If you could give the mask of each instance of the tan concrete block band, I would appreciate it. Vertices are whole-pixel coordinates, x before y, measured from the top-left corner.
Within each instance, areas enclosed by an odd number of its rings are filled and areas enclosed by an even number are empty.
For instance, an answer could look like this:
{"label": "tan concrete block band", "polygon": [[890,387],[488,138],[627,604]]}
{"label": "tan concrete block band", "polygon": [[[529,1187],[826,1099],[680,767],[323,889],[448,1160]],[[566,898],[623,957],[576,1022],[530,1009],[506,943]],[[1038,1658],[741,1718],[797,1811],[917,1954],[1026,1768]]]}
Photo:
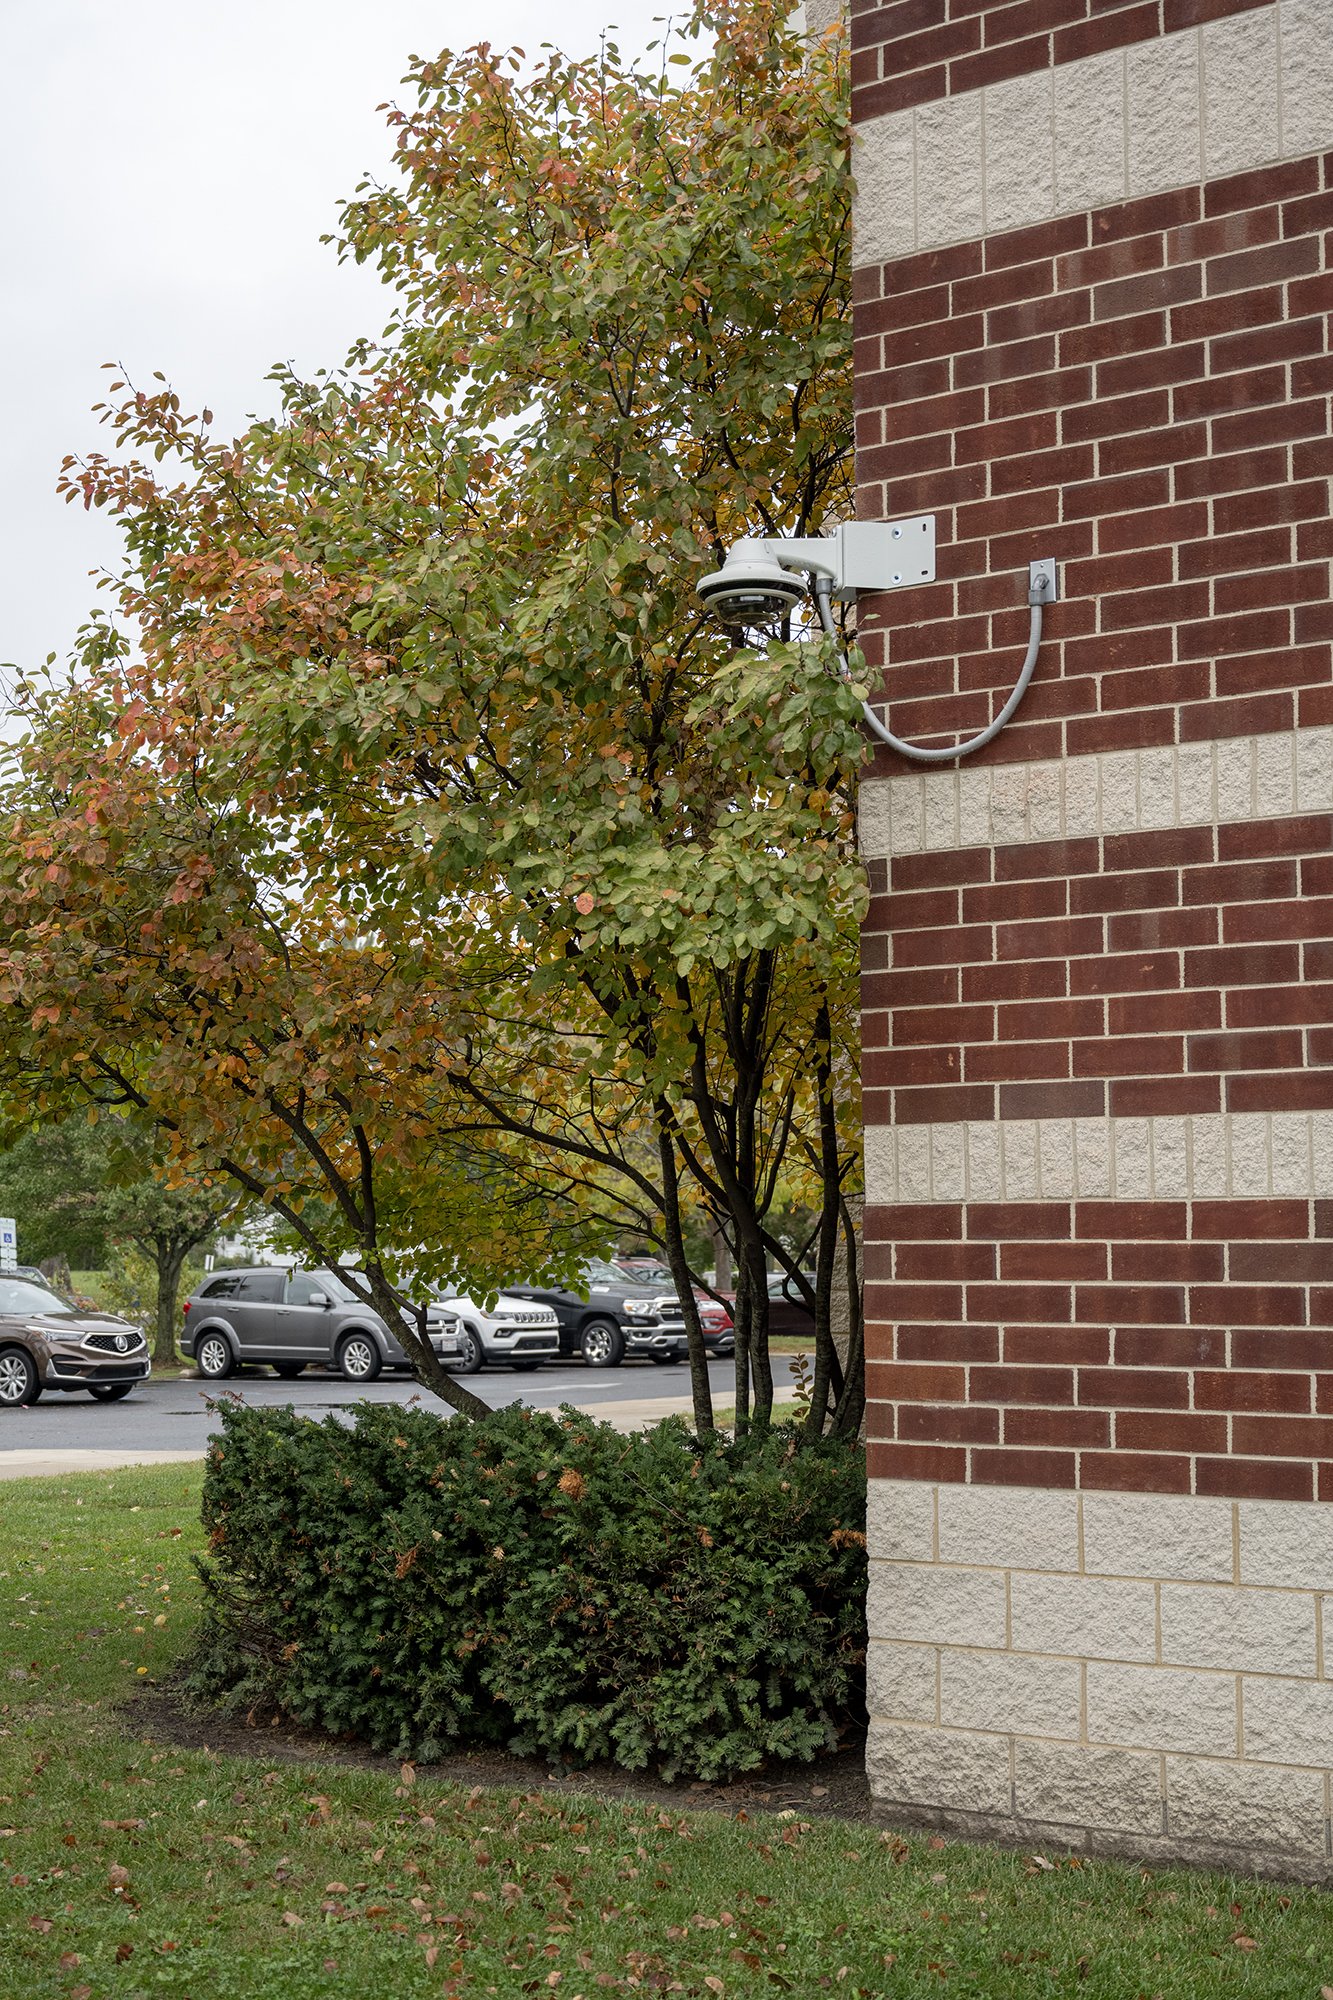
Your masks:
{"label": "tan concrete block band", "polygon": [[1321,151],[1333,143],[1333,9],[1326,0],[1277,0],[1194,28],[865,121],[855,141],[854,259],[861,266],[879,264],[926,249],[984,236]]}
{"label": "tan concrete block band", "polygon": [[871,1204],[947,1202],[1313,1198],[1333,1192],[1333,1111],[1281,1113],[1224,1113],[1153,1118],[1007,1119],[997,1121],[866,1127],[865,1140],[866,1200]]}
{"label": "tan concrete block band", "polygon": [[865,779],[860,788],[860,843],[865,859],[891,858],[902,854],[1022,844],[1053,839],[1091,838],[1195,826],[1240,824],[1333,810],[1333,727],[1321,726],[1257,735],[1071,757],[1055,761],[988,765]]}
{"label": "tan concrete block band", "polygon": [[1330,1873],[1330,1778],[1333,1773],[1333,1688],[1324,1651],[1324,1612],[1333,1584],[1333,1530],[1327,1510],[1296,1503],[943,1485],[877,1480],[869,1491],[869,1768],[876,1799],[894,1816],[1024,1835],[1037,1830],[1077,1843],[1107,1847],[1132,1839],[1138,1850],[1281,1868],[1320,1877]]}

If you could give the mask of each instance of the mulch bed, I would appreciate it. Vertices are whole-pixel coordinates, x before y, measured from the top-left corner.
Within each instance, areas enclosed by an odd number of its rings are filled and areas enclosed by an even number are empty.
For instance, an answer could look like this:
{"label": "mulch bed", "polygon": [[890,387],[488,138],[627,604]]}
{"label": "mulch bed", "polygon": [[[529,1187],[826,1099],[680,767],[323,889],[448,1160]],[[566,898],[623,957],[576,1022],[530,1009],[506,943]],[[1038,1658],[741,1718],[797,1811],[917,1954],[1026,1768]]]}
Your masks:
{"label": "mulch bed", "polygon": [[[641,1803],[678,1811],[720,1811],[731,1815],[794,1810],[803,1817],[820,1816],[867,1823],[875,1818],[865,1772],[863,1745],[858,1742],[808,1763],[780,1762],[727,1783],[712,1784],[684,1779],[669,1784],[647,1773],[630,1773],[606,1762],[557,1772],[544,1759],[514,1755],[497,1748],[477,1748],[417,1768],[417,1783],[425,1780],[500,1791],[564,1791],[621,1803]],[[186,1706],[169,1686],[139,1692],[121,1713],[134,1734],[171,1747],[286,1762],[330,1763],[388,1772],[398,1771],[398,1761],[350,1740],[331,1737],[280,1718],[251,1724],[237,1718],[203,1713]]]}

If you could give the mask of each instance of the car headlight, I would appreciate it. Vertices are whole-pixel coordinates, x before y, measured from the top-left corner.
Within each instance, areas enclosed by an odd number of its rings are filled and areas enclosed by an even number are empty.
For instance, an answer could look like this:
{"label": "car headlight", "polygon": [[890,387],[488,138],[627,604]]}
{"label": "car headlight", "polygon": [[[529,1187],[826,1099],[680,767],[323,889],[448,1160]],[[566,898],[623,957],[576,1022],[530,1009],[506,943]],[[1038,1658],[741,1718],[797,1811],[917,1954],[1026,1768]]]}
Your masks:
{"label": "car headlight", "polygon": [[624,1301],[622,1309],[627,1316],[633,1318],[658,1318],[658,1302],[654,1300],[640,1300],[628,1299]]}

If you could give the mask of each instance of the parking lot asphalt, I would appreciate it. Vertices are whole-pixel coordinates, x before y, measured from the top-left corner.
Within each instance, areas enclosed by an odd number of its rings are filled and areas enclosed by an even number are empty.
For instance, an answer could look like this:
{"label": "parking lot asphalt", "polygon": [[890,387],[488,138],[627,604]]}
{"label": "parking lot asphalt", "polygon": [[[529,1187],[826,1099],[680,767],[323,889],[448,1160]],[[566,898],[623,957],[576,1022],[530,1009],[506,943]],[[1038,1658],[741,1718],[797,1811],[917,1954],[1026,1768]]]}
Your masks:
{"label": "parking lot asphalt", "polygon": [[[32,1408],[0,1411],[0,1479],[201,1457],[216,1426],[210,1404],[226,1391],[257,1407],[289,1405],[315,1416],[349,1409],[360,1401],[406,1405],[415,1399],[440,1411],[444,1407],[407,1378],[389,1377],[359,1388],[330,1373],[312,1369],[295,1381],[281,1382],[266,1368],[252,1366],[219,1385],[191,1377],[159,1376],[119,1404],[99,1405],[84,1396],[48,1393]],[[635,1362],[597,1370],[575,1361],[549,1364],[531,1376],[490,1368],[464,1381],[493,1408],[519,1401],[535,1408],[553,1410],[566,1403],[629,1430],[691,1406],[687,1367]],[[730,1360],[710,1364],[712,1395],[719,1406],[733,1402],[734,1379]],[[777,1396],[786,1400],[793,1392],[790,1356],[772,1356]]]}

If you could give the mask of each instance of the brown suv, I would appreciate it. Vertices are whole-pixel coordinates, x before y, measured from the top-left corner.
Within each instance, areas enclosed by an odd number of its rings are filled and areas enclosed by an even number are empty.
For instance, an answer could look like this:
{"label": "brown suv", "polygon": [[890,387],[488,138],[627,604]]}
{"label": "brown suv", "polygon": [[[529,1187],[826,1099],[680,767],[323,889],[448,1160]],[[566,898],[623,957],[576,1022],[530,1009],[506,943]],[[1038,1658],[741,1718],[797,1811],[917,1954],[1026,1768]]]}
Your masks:
{"label": "brown suv", "polygon": [[121,1400],[151,1373],[147,1344],[142,1332],[127,1321],[95,1310],[83,1311],[58,1296],[38,1276],[0,1272],[0,1409],[33,1405],[45,1391],[86,1391],[103,1403]]}

